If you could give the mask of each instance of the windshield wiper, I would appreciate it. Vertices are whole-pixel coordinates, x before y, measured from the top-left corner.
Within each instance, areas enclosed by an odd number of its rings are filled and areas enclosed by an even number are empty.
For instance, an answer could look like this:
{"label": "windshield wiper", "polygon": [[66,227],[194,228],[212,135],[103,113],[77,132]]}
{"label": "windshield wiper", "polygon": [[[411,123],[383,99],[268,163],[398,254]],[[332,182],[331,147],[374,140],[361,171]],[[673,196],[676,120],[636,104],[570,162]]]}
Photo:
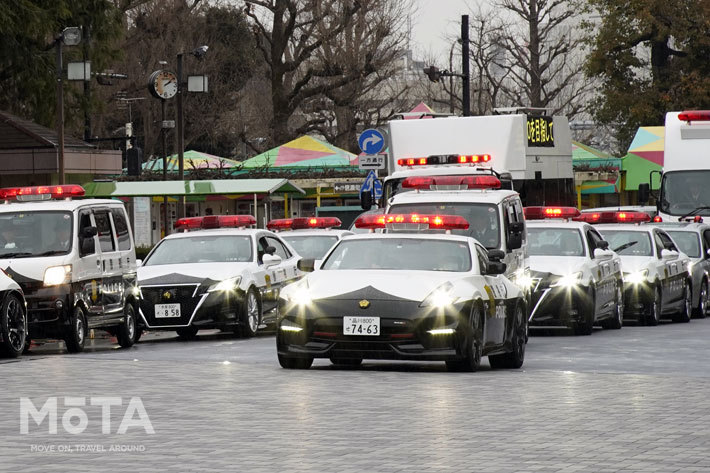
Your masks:
{"label": "windshield wiper", "polygon": [[30,252],[14,252],[12,253],[0,254],[0,258],[9,258],[22,257],[31,256],[34,254]]}
{"label": "windshield wiper", "polygon": [[706,206],[702,206],[704,207],[699,207],[688,213],[680,217],[679,216],[679,221],[683,221],[685,218],[696,215],[699,212],[703,210],[710,210],[710,207]]}
{"label": "windshield wiper", "polygon": [[632,241],[622,245],[617,248],[613,249],[614,252],[618,252],[625,249],[638,243],[637,241]]}

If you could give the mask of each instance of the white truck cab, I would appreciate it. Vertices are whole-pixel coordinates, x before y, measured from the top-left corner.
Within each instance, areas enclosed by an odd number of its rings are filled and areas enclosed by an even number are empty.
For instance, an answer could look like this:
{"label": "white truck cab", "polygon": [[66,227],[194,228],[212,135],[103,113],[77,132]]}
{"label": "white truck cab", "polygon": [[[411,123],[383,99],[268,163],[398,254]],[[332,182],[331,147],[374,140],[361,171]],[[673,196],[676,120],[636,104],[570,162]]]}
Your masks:
{"label": "white truck cab", "polygon": [[84,196],[84,189],[76,185],[44,186],[0,189],[0,198],[6,202],[0,205],[0,268],[21,286],[27,301],[28,339],[49,338],[65,340],[69,352],[82,352],[89,328],[101,328],[116,336],[120,345],[126,347],[133,345],[137,338],[135,285],[136,275],[136,262],[134,242],[129,222],[123,203],[117,200],[99,199],[76,200],[71,198]]}

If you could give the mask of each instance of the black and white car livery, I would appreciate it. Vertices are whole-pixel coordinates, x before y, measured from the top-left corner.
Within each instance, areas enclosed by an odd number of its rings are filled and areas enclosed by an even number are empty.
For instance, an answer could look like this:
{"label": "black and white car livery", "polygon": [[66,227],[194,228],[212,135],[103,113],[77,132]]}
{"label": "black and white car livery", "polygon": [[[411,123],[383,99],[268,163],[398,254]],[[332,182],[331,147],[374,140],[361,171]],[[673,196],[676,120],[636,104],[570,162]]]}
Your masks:
{"label": "black and white car livery", "polygon": [[[490,252],[472,238],[458,235],[406,233],[362,233],[345,237],[326,256],[321,266],[298,282],[287,287],[281,293],[277,340],[278,359],[283,368],[309,368],[315,358],[328,358],[335,364],[357,366],[365,359],[426,360],[445,361],[449,369],[472,371],[478,369],[482,356],[487,356],[493,368],[518,368],[523,365],[527,330],[524,294],[504,276],[505,264],[500,262],[504,254],[496,249]],[[409,228],[464,228],[469,225],[461,216],[407,215],[363,215],[357,224],[361,228],[392,228],[400,224]],[[313,270],[313,260],[302,260],[298,263],[303,270]]]}
{"label": "black and white car livery", "polygon": [[322,258],[335,243],[345,236],[354,234],[350,230],[337,229],[343,224],[338,217],[300,217],[285,219],[275,219],[268,222],[267,229],[275,232],[279,232],[279,236],[291,246],[301,257],[318,260]]}
{"label": "black and white car livery", "polygon": [[253,336],[260,327],[275,322],[275,309],[281,288],[300,277],[300,271],[296,267],[298,257],[290,247],[271,231],[246,228],[256,223],[254,217],[247,215],[228,215],[185,218],[176,222],[176,229],[195,230],[169,235],[160,241],[138,268],[140,318],[146,330],[175,330],[181,338],[193,338],[199,330],[212,328],[231,329],[242,336]]}
{"label": "black and white car livery", "polygon": [[593,326],[599,322],[604,328],[619,329],[623,323],[623,279],[620,258],[608,246],[599,233],[590,224],[569,220],[580,216],[579,210],[573,207],[525,207],[525,216],[527,220],[528,244],[532,278],[531,282],[533,306],[529,322],[531,326],[566,326],[572,328],[577,335],[588,335],[592,333]]}

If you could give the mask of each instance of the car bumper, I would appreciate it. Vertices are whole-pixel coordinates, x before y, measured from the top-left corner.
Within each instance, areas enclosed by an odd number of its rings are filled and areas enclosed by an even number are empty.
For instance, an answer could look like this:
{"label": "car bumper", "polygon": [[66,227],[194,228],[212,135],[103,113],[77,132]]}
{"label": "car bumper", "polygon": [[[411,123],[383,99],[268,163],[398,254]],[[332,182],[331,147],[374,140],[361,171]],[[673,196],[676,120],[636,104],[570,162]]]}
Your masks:
{"label": "car bumper", "polygon": [[634,284],[626,282],[624,285],[624,318],[636,318],[642,315],[647,311],[648,305],[652,303],[653,297],[653,289],[648,283],[640,283]]}
{"label": "car bumper", "polygon": [[65,327],[69,324],[69,318],[73,304],[73,292],[70,283],[55,286],[45,287],[41,285],[29,286],[23,286],[23,290],[27,304],[28,328],[28,333],[31,338],[62,338]]}
{"label": "car bumper", "polygon": [[529,326],[566,326],[572,323],[581,321],[584,316],[583,306],[589,303],[587,287],[579,286],[571,287],[549,287],[536,290],[532,295],[532,305],[533,309],[529,318]]}

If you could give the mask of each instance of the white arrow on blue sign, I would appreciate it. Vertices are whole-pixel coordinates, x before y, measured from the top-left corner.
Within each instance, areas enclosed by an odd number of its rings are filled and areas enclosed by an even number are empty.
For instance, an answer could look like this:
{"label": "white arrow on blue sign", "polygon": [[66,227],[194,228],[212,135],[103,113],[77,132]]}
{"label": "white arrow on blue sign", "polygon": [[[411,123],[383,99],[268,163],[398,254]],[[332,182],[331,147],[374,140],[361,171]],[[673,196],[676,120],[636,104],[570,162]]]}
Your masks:
{"label": "white arrow on blue sign", "polygon": [[374,190],[374,195],[375,199],[379,199],[381,198],[383,194],[383,190],[381,181],[379,179],[375,179],[373,182]]}
{"label": "white arrow on blue sign", "polygon": [[381,198],[383,193],[381,181],[376,176],[374,171],[371,170],[366,177],[364,182],[360,189],[360,193],[369,192],[373,192],[374,188],[374,197],[377,199]]}
{"label": "white arrow on blue sign", "polygon": [[379,153],[385,146],[385,139],[381,132],[375,129],[367,129],[361,133],[358,139],[358,144],[361,150],[365,153],[371,155]]}

